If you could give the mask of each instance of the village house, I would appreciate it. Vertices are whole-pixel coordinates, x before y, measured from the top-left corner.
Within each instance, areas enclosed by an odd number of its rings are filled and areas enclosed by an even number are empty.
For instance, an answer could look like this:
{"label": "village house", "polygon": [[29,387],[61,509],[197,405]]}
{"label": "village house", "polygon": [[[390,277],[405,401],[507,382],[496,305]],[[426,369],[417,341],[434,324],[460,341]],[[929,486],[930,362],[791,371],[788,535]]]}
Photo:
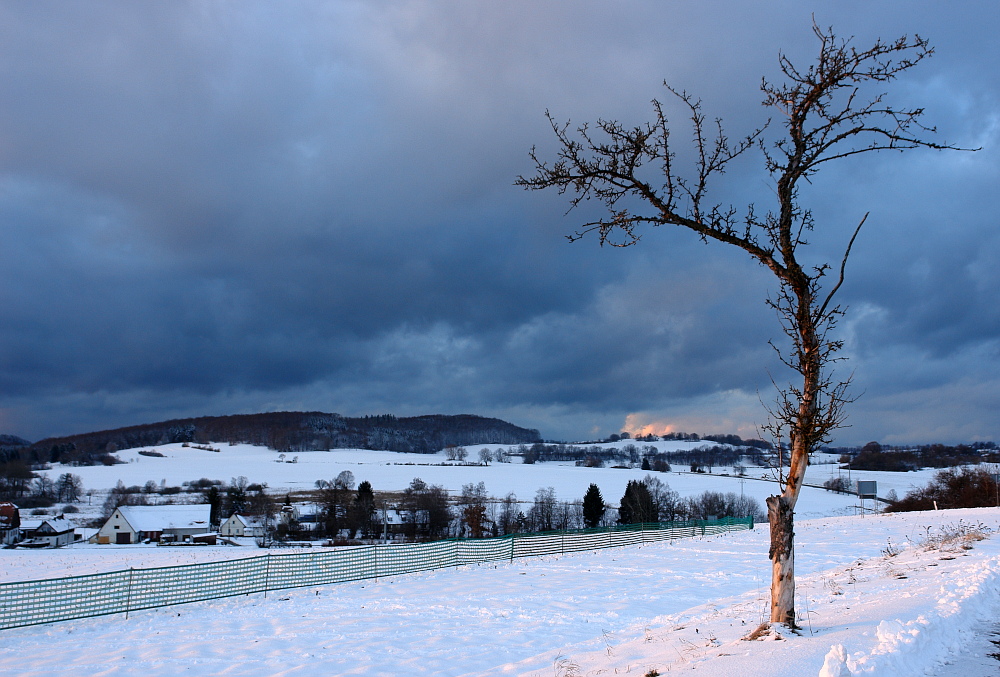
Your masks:
{"label": "village house", "polygon": [[17,542],[21,538],[20,525],[21,524],[18,506],[10,502],[2,502],[0,505],[0,545],[10,545]]}
{"label": "village house", "polygon": [[96,542],[100,544],[128,544],[144,542],[189,542],[210,532],[210,505],[206,504],[191,505],[129,506],[119,506],[96,534]]}
{"label": "village house", "polygon": [[75,529],[64,516],[60,515],[58,517],[35,520],[23,520],[20,529],[24,539],[18,543],[18,547],[33,547],[37,548],[60,547],[72,543],[76,540]]}
{"label": "village house", "polygon": [[263,518],[259,517],[252,517],[233,513],[220,527],[219,532],[221,536],[228,537],[260,537],[265,536],[266,524]]}

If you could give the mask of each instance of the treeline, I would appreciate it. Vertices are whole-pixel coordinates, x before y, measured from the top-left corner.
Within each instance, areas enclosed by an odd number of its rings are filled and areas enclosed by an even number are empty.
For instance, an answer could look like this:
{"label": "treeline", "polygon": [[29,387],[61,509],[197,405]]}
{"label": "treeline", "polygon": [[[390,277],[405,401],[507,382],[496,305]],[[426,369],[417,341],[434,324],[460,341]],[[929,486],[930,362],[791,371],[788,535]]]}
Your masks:
{"label": "treeline", "polygon": [[764,520],[765,514],[757,500],[732,493],[705,492],[701,495],[683,498],[658,477],[647,475],[644,479],[630,482],[617,508],[607,505],[597,485],[592,484],[584,496],[560,501],[553,487],[538,488],[532,501],[522,501],[512,492],[500,497],[490,495],[483,482],[466,484],[458,495],[452,496],[442,487],[414,478],[405,490],[389,499],[373,493],[370,483],[364,481],[355,488],[353,474],[346,470],[330,481],[318,481],[320,513],[318,528],[311,535],[337,539],[378,537],[382,529],[380,506],[388,504],[401,521],[402,536],[411,541],[425,541],[453,537],[476,538],[634,523],[752,516],[757,520]]}
{"label": "treeline", "polygon": [[514,445],[539,441],[540,437],[538,430],[522,428],[501,420],[470,415],[435,415],[399,418],[389,415],[358,417],[344,417],[334,413],[310,412],[274,412],[268,413],[184,419],[44,440],[15,450],[15,457],[31,465],[49,462],[83,465],[113,462],[112,456],[116,450],[171,443],[244,443],[267,447],[279,452],[291,452],[345,448],[375,449],[405,452],[432,453],[448,446],[482,444]]}
{"label": "treeline", "polygon": [[667,440],[695,440],[708,441],[740,447],[751,447],[767,451],[772,449],[773,445],[766,441],[758,439],[743,439],[739,435],[731,434],[712,434],[700,436],[695,433],[674,432],[661,436],[660,439]]}
{"label": "treeline", "polygon": [[81,500],[84,490],[81,477],[71,473],[63,473],[54,480],[44,475],[38,475],[32,472],[21,462],[12,462],[0,465],[0,500],[16,502],[20,508],[42,508],[51,506],[58,502],[67,503],[64,512],[75,512],[78,510],[72,504]]}
{"label": "treeline", "polygon": [[927,486],[909,491],[905,497],[891,504],[885,511],[896,512],[977,507],[990,507],[1000,505],[1000,496],[995,474],[990,470],[980,467],[947,468],[938,472]]}
{"label": "treeline", "polygon": [[17,457],[21,449],[31,446],[30,442],[14,435],[4,434],[0,434],[0,461],[7,461],[9,453],[13,457]]}
{"label": "treeline", "polygon": [[528,464],[547,461],[573,461],[578,465],[590,467],[603,467],[607,465],[621,465],[629,467],[640,467],[647,470],[669,471],[672,464],[681,464],[694,470],[711,469],[717,466],[737,466],[743,463],[766,465],[766,455],[764,450],[757,446],[741,447],[723,446],[719,444],[674,451],[660,451],[651,444],[638,445],[630,443],[617,447],[603,447],[599,445],[578,445],[536,443],[532,445],[520,445],[516,452],[523,457],[523,462]]}
{"label": "treeline", "polygon": [[[773,448],[772,444],[766,441],[758,439],[744,439],[735,434],[718,434],[700,435],[696,433],[687,433],[678,431],[659,435],[653,434],[637,435],[634,439],[639,442],[672,441],[707,441],[741,447],[754,447],[764,450],[769,450]],[[626,432],[610,435],[604,442],[616,442],[622,440],[632,439],[631,433]]]}
{"label": "treeline", "polygon": [[992,442],[953,445],[933,444],[903,448],[885,447],[877,442],[870,442],[858,450],[844,450],[839,459],[841,463],[850,464],[851,468],[860,470],[905,472],[922,468],[943,468],[978,464],[984,461],[996,461],[998,456],[996,444]]}
{"label": "treeline", "polygon": [[644,522],[753,516],[757,520],[765,519],[764,511],[755,499],[731,493],[705,492],[701,495],[683,498],[658,477],[647,475],[644,479],[630,482],[617,508],[606,504],[597,486],[592,484],[583,497],[559,500],[553,487],[538,488],[532,500],[522,501],[512,492],[500,497],[490,495],[483,482],[465,484],[459,494],[452,496],[442,487],[414,478],[404,492],[390,495],[376,494],[369,482],[364,481],[356,486],[351,471],[343,471],[335,479],[316,481],[319,510],[315,528],[300,531],[294,523],[287,524],[288,536],[295,538],[327,538],[344,543],[357,539],[377,538],[383,533],[382,513],[386,510],[399,518],[399,535],[410,541],[425,541],[453,537],[476,538]]}
{"label": "treeline", "polygon": [[[618,507],[617,524],[628,524],[699,519],[708,520],[729,517],[754,517],[755,521],[762,521],[766,516],[758,501],[754,498],[732,492],[723,492],[706,491],[699,495],[682,498],[663,481],[649,474],[641,480],[629,482]],[[586,513],[587,496],[583,506]],[[591,492],[597,488],[591,485]]]}
{"label": "treeline", "polygon": [[[204,478],[173,486],[151,480],[142,485],[126,486],[121,480],[106,495],[101,516],[91,524],[99,527],[118,507],[197,502],[209,504],[211,523],[216,528],[233,513],[261,519],[269,527],[268,538],[299,540],[327,539],[341,545],[380,538],[387,529],[383,517],[390,516],[389,534],[407,541],[425,541],[453,537],[474,538],[624,524],[751,516],[762,521],[765,515],[757,500],[737,494],[707,491],[684,499],[665,482],[651,473],[641,480],[631,480],[616,507],[607,503],[594,483],[582,497],[559,500],[553,487],[538,488],[533,499],[521,500],[512,492],[500,497],[489,495],[483,482],[464,484],[460,493],[453,495],[440,486],[414,478],[402,492],[376,492],[368,480],[356,484],[353,473],[344,470],[331,480],[316,480],[307,512],[302,504],[293,507],[291,496],[271,493],[266,482],[252,482],[240,475],[229,482]],[[84,490],[80,477],[66,472],[56,480],[41,477],[28,484],[18,502],[21,508],[52,505],[56,501],[65,502],[64,512],[77,512],[73,504],[83,498]]]}

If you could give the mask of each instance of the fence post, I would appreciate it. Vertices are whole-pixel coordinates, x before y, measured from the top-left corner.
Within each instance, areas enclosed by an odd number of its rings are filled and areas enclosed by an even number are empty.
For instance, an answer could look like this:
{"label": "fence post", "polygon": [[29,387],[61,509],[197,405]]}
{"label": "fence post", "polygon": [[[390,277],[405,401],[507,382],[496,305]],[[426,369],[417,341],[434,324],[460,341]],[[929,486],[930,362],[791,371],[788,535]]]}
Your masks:
{"label": "fence post", "polygon": [[270,549],[267,553],[266,558],[267,558],[266,565],[265,583],[264,590],[264,598],[266,599],[269,586],[269,579],[271,559],[271,554]]}
{"label": "fence post", "polygon": [[129,614],[131,602],[131,595],[133,578],[133,574],[134,568],[130,566],[129,570],[129,574],[127,592],[127,596],[125,614],[125,618],[127,621]]}

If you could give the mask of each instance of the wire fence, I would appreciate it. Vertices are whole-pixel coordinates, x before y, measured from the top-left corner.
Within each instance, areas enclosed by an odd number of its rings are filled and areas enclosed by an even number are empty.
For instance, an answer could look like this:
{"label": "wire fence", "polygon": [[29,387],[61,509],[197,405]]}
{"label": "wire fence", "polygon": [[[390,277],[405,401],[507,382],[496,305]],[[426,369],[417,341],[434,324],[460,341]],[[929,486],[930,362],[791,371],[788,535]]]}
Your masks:
{"label": "wire fence", "polygon": [[509,535],[496,538],[436,541],[428,543],[386,544],[331,548],[317,552],[269,553],[241,559],[152,568],[137,568],[97,574],[0,584],[0,630],[24,626],[121,613],[182,604],[248,594],[385,577],[456,566],[625,546],[754,528],[752,517],[629,525],[596,529]]}

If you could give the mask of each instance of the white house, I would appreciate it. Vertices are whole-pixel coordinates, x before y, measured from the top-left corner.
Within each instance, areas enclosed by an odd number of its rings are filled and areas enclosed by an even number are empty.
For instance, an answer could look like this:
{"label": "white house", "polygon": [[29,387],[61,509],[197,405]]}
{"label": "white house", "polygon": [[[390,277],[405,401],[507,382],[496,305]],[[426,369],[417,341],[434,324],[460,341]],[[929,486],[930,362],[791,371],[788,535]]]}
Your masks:
{"label": "white house", "polygon": [[129,506],[118,507],[98,532],[96,539],[99,544],[128,544],[146,541],[156,542],[165,541],[189,541],[196,536],[210,532],[210,505],[206,504],[191,505]]}
{"label": "white house", "polygon": [[234,514],[220,526],[219,532],[221,536],[234,537],[259,537],[265,534],[266,525],[263,518],[246,516],[244,515]]}
{"label": "white house", "polygon": [[54,518],[46,518],[39,521],[33,520],[24,520],[21,525],[21,530],[26,540],[20,542],[19,547],[60,547],[75,542],[75,528],[61,515]]}

